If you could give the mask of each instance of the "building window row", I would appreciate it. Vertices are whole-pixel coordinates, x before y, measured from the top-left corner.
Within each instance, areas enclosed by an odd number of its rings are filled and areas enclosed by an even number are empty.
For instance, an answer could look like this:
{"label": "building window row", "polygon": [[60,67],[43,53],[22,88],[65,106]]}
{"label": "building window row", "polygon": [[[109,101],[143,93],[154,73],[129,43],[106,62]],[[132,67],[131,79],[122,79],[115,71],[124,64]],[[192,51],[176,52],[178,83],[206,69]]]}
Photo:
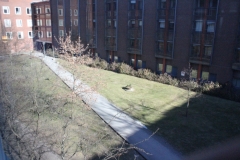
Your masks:
{"label": "building window row", "polygon": [[[4,19],[4,26],[7,27],[11,27],[12,26],[11,21],[11,19]],[[19,27],[23,27],[23,24],[22,19],[16,19],[16,26]],[[32,27],[32,20],[30,19],[27,20],[27,25],[28,27]]]}
{"label": "building window row", "polygon": [[[20,39],[24,39],[24,35],[23,31],[19,31],[15,33],[17,33],[17,38]],[[13,32],[6,32],[6,37],[9,39],[13,39]],[[28,38],[33,38],[33,32],[32,31],[28,31]]]}
{"label": "building window row", "polygon": [[[10,14],[10,7],[8,6],[2,6],[3,12],[3,14]],[[15,14],[17,15],[21,15],[22,14],[21,7],[15,7],[14,10],[15,10]],[[26,8],[26,13],[27,15],[31,15],[31,8],[29,7]]]}
{"label": "building window row", "polygon": [[[37,7],[35,9],[35,13],[37,14],[41,14],[42,13],[41,8]],[[51,10],[48,6],[46,9],[45,7],[45,13],[47,14],[51,14]]]}
{"label": "building window row", "polygon": [[[44,36],[44,31],[40,31],[36,32],[38,33],[38,38],[43,38]],[[51,31],[47,31],[46,33],[46,37],[49,38],[53,37],[52,36],[52,32]]]}
{"label": "building window row", "polygon": [[[73,11],[74,12],[74,16],[78,16],[78,11],[79,10],[75,9]],[[70,11],[70,16],[72,16],[72,10],[71,8]],[[61,16],[63,15],[58,15]],[[61,8],[60,10],[62,10]]]}

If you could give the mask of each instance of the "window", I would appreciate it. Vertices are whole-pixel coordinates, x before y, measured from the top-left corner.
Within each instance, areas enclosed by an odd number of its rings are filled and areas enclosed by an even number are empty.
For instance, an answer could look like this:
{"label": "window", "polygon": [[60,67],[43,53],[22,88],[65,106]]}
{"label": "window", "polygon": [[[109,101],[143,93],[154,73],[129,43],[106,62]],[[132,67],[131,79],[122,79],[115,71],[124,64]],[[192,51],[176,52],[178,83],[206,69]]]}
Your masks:
{"label": "window", "polygon": [[21,31],[17,32],[17,35],[18,39],[23,39],[24,37],[23,33],[24,32]]}
{"label": "window", "polygon": [[41,8],[36,8],[36,14],[41,14]]}
{"label": "window", "polygon": [[191,78],[192,78],[196,79],[197,77],[197,70],[192,69],[194,70],[192,70]]}
{"label": "window", "polygon": [[59,19],[59,26],[63,26],[63,19]]}
{"label": "window", "polygon": [[26,8],[26,13],[27,15],[31,15],[31,8]]}
{"label": "window", "polygon": [[161,28],[165,28],[165,20],[161,19],[159,21],[159,27]]}
{"label": "window", "polygon": [[133,66],[135,65],[135,60],[133,59],[130,60],[130,65]]}
{"label": "window", "polygon": [[174,22],[173,21],[169,21],[169,30],[174,30]]}
{"label": "window", "polygon": [[200,54],[200,46],[198,45],[193,45],[193,56],[199,56]]}
{"label": "window", "polygon": [[64,36],[64,34],[63,30],[59,30],[59,36],[62,36],[60,37]]}
{"label": "window", "polygon": [[37,26],[42,26],[42,20],[39,20],[38,18],[37,22]]}
{"label": "window", "polygon": [[206,0],[197,0],[196,4],[196,8],[197,7],[201,8],[204,7],[204,1]]}
{"label": "window", "polygon": [[11,20],[9,19],[4,19],[5,28],[6,27],[11,27]]}
{"label": "window", "polygon": [[207,32],[214,32],[215,28],[215,22],[212,21],[208,21],[207,24]]}
{"label": "window", "polygon": [[171,8],[175,8],[176,0],[171,0],[170,2],[170,6]]}
{"label": "window", "polygon": [[107,11],[111,11],[111,3],[107,3],[106,5],[106,9]]}
{"label": "window", "polygon": [[209,74],[209,72],[202,71],[202,80],[208,80]]}
{"label": "window", "polygon": [[162,9],[166,8],[166,0],[160,0],[160,8],[164,8]]}
{"label": "window", "polygon": [[202,20],[196,20],[195,23],[195,31],[197,32],[201,32],[202,30],[202,23],[203,25]]}
{"label": "window", "polygon": [[118,56],[114,56],[114,62],[116,62],[117,64],[118,60]]}
{"label": "window", "polygon": [[63,9],[58,9],[58,14],[59,16],[63,16]]}
{"label": "window", "polygon": [[118,27],[117,26],[117,21],[115,20],[113,20],[114,24],[114,28]]}
{"label": "window", "polygon": [[12,39],[12,32],[6,32],[6,35],[8,39]]}
{"label": "window", "polygon": [[74,25],[77,26],[78,24],[78,19],[74,19]]}
{"label": "window", "polygon": [[108,57],[108,62],[111,63],[112,61],[112,55],[110,53]]}
{"label": "window", "polygon": [[22,24],[22,20],[20,19],[16,19],[16,26],[18,27],[22,27],[23,25]]}
{"label": "window", "polygon": [[21,15],[21,7],[15,7],[15,14],[20,15]]}
{"label": "window", "polygon": [[51,26],[51,19],[46,19],[46,26]]}
{"label": "window", "polygon": [[111,20],[109,18],[107,21],[107,27],[111,27]]}
{"label": "window", "polygon": [[173,73],[172,72],[172,66],[170,65],[166,65],[166,72],[169,74]]}
{"label": "window", "polygon": [[168,52],[171,53],[173,49],[173,43],[169,42],[168,41],[167,46]]}
{"label": "window", "polygon": [[209,2],[209,6],[215,8],[217,7],[218,1],[219,0],[210,0]]}
{"label": "window", "polygon": [[138,60],[137,63],[137,68],[142,68],[142,60]]}
{"label": "window", "polygon": [[47,31],[47,37],[52,37],[52,32],[51,31]]}
{"label": "window", "polygon": [[38,31],[38,38],[43,38],[43,31]]}
{"label": "window", "polygon": [[142,27],[142,20],[139,20],[139,27]]}
{"label": "window", "polygon": [[161,53],[165,52],[164,51],[164,42],[159,42],[158,48]]}
{"label": "window", "polygon": [[45,8],[45,12],[46,14],[50,14],[50,8]]}
{"label": "window", "polygon": [[32,31],[28,31],[28,36],[29,38],[33,38],[33,32]]}
{"label": "window", "polygon": [[136,27],[135,26],[135,20],[130,20],[130,22],[129,26],[132,28]]}
{"label": "window", "polygon": [[130,10],[135,10],[136,8],[136,0],[131,0],[130,5]]}
{"label": "window", "polygon": [[212,52],[212,46],[205,46],[205,56],[208,56],[206,57],[211,56]]}
{"label": "window", "polygon": [[9,6],[2,6],[3,12],[3,14],[10,14],[10,10]]}
{"label": "window", "polygon": [[158,70],[161,74],[163,68],[163,64],[159,63],[158,66]]}
{"label": "window", "polygon": [[233,79],[232,83],[234,87],[239,88],[240,88],[240,79],[238,78],[233,78]]}
{"label": "window", "polygon": [[32,27],[32,20],[30,19],[27,20],[27,25],[28,27]]}
{"label": "window", "polygon": [[72,9],[70,9],[70,16],[72,16]]}
{"label": "window", "polygon": [[78,16],[78,10],[74,9],[74,16]]}

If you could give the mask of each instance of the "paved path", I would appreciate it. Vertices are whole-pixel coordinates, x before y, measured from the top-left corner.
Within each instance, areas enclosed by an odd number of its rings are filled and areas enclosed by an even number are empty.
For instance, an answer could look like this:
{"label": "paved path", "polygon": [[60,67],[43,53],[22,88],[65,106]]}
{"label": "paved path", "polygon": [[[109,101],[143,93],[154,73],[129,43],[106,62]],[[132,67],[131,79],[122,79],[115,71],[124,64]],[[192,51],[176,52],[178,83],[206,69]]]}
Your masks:
{"label": "paved path", "polygon": [[[91,93],[91,97],[94,96],[94,100],[90,102],[88,98],[89,94],[85,94],[81,91],[89,90],[89,87],[81,82],[80,80],[76,80],[74,84],[81,86],[77,91],[79,95],[103,120],[107,123],[123,138],[128,142],[135,145],[140,148],[144,150],[146,153],[142,152],[140,152],[146,159],[151,160],[176,160],[181,159],[180,154],[173,150],[163,139],[156,135],[151,136],[152,132],[139,122],[135,120],[126,114],[121,111],[118,107],[111,103],[104,97],[97,93]],[[42,53],[36,52],[31,55],[39,58],[57,75],[72,89],[74,80],[73,75],[67,71],[55,61],[55,59],[51,57],[43,56]],[[146,154],[149,153],[152,155]]]}

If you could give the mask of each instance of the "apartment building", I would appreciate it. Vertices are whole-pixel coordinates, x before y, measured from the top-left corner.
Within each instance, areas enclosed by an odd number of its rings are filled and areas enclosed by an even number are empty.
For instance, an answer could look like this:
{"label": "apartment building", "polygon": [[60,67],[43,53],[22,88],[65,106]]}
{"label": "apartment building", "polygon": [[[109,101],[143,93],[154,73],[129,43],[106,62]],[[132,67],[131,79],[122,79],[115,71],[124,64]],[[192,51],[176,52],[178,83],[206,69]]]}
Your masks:
{"label": "apartment building", "polygon": [[1,23],[0,28],[0,48],[1,52],[12,53],[27,51],[29,51],[33,50],[33,39],[32,24],[32,17],[31,4],[32,0],[0,0],[0,19]]}
{"label": "apartment building", "polygon": [[31,4],[32,12],[33,30],[35,36],[34,37],[34,44],[35,44],[34,48],[37,50],[39,50],[45,53],[47,49],[52,49],[52,37],[53,39],[52,32],[52,28],[51,11],[50,2],[48,1],[43,1],[39,2],[34,2]]}
{"label": "apartment building", "polygon": [[[148,68],[158,73],[164,73],[166,72],[174,77],[181,78],[181,71],[188,67],[189,62],[192,68],[192,78],[198,79],[216,81],[223,83],[230,82],[236,87],[240,87],[240,43],[239,39],[240,29],[240,0],[153,0],[149,1],[143,0],[50,0],[52,12],[52,32],[56,37],[63,36],[65,32],[71,31],[75,37],[80,36],[83,43],[90,44],[91,51],[100,57],[105,59],[110,62],[124,62],[132,65],[135,69],[144,68]],[[57,46],[57,44],[53,39],[53,45]]]}

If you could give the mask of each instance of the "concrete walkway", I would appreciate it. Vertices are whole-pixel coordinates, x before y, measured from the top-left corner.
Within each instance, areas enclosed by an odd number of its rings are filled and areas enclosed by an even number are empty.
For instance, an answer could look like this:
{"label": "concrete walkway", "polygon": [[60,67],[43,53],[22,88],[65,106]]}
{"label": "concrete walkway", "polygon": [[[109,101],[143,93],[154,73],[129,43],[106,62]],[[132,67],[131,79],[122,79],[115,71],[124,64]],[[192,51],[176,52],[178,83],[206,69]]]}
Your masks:
{"label": "concrete walkway", "polygon": [[50,57],[46,56],[43,56],[43,53],[35,52],[30,55],[32,55],[39,58],[58,76],[73,90],[73,84],[78,86],[77,92],[85,102],[109,125],[123,138],[129,143],[134,145],[139,148],[144,150],[145,152],[140,151],[140,154],[144,157],[149,160],[176,160],[181,159],[180,154],[173,150],[163,139],[156,135],[152,135],[152,132],[139,122],[135,120],[126,114],[120,109],[98,93],[91,93],[91,97],[94,97],[94,100],[89,101],[89,94],[86,94],[82,91],[90,90],[90,88],[79,80],[75,80],[74,84],[74,78],[72,74],[67,71],[61,66],[56,62],[55,58]]}

